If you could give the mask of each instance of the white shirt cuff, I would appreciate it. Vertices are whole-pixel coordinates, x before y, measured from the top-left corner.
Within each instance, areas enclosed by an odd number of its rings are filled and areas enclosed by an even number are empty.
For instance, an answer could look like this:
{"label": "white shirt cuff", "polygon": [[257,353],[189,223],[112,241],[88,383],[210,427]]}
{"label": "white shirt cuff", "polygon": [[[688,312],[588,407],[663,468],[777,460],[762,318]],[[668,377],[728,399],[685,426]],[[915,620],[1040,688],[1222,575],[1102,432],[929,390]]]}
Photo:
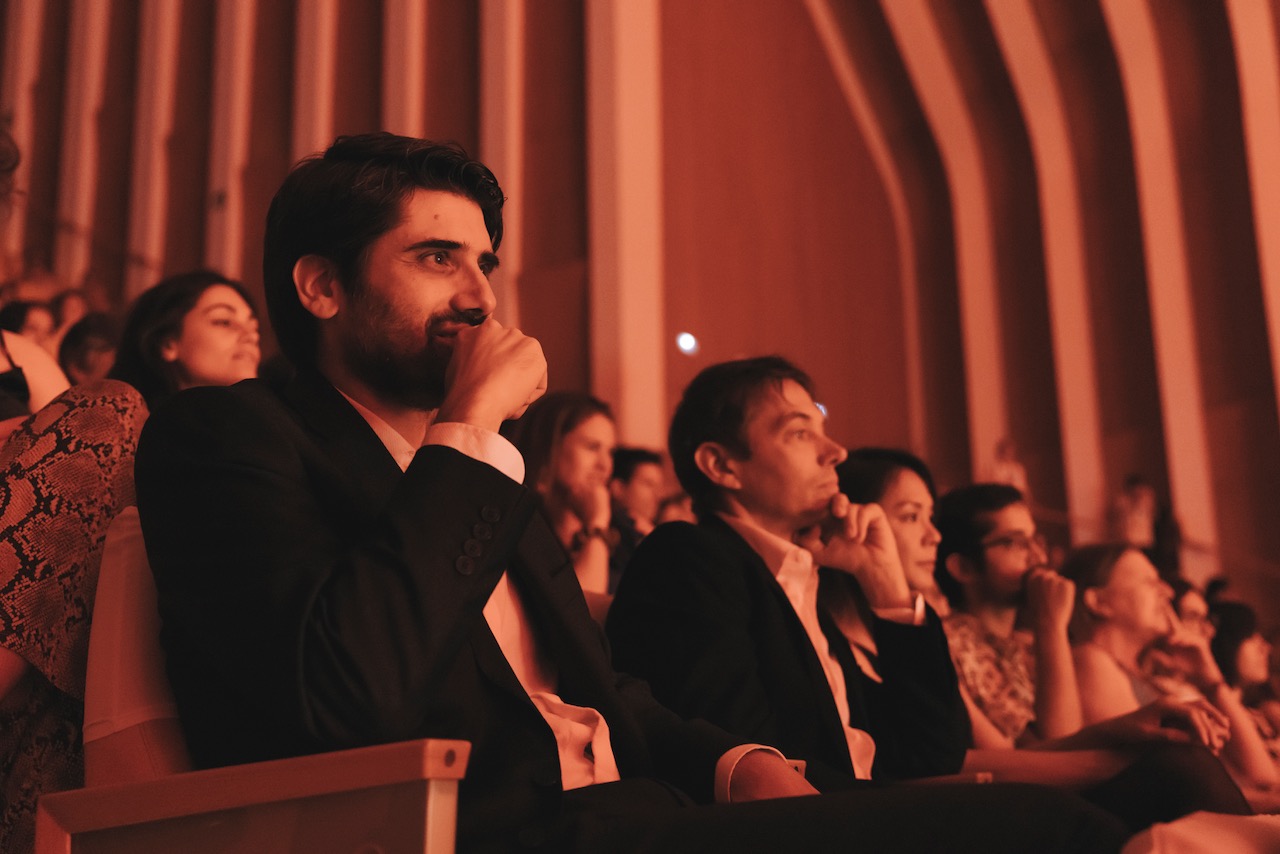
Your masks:
{"label": "white shirt cuff", "polygon": [[740,761],[748,754],[761,750],[772,753],[785,760],[785,756],[775,748],[757,744],[744,744],[726,751],[717,762],[715,773],[714,795],[716,803],[731,803],[730,786],[733,773]]}
{"label": "white shirt cuff", "polygon": [[466,455],[491,466],[518,483],[524,483],[525,465],[520,453],[511,442],[499,434],[477,426],[461,422],[433,423],[427,430],[421,445],[441,445],[453,448]]}
{"label": "white shirt cuff", "polygon": [[925,624],[925,603],[922,595],[916,591],[913,595],[913,605],[908,607],[876,608],[872,609],[876,616],[884,620],[895,622],[906,625],[921,626]]}

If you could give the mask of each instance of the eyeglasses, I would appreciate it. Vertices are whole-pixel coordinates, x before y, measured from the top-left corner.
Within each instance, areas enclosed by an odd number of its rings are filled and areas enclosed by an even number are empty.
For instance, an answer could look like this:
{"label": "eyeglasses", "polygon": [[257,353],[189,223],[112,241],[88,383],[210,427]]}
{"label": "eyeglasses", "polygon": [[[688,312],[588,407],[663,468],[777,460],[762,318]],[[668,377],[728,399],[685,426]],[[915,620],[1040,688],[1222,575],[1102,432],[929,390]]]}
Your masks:
{"label": "eyeglasses", "polygon": [[1012,533],[1003,536],[991,538],[980,542],[981,546],[984,550],[994,548],[1006,549],[1012,551],[1027,554],[1034,552],[1042,554],[1046,553],[1046,543],[1044,537],[1038,533],[1029,537],[1020,533]]}

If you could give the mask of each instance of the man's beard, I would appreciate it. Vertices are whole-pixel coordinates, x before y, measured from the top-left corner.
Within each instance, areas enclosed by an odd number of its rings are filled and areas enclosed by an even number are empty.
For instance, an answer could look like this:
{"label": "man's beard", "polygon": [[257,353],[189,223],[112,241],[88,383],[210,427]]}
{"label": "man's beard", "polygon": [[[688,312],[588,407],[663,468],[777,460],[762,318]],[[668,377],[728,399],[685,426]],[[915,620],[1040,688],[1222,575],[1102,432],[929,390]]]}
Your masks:
{"label": "man's beard", "polygon": [[451,350],[432,345],[433,338],[429,334],[430,325],[417,327],[404,321],[390,304],[365,286],[352,295],[349,310],[356,316],[340,343],[345,363],[356,377],[384,400],[420,410],[439,408],[446,390],[446,373]]}

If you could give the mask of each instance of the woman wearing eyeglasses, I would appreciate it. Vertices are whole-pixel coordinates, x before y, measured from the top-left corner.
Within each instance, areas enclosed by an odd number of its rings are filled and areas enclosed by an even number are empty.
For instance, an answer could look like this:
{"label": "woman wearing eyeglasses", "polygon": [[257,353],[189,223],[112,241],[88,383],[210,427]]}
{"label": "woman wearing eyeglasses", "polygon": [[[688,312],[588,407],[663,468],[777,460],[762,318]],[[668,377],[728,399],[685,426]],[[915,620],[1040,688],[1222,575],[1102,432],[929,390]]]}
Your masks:
{"label": "woman wearing eyeglasses", "polygon": [[[1221,757],[1246,794],[1270,791],[1280,783],[1280,775],[1238,693],[1228,685],[1204,634],[1181,624],[1172,607],[1173,591],[1142,552],[1126,545],[1091,545],[1075,550],[1061,568],[1064,575],[1075,581],[1076,607],[1071,626],[1076,666],[1086,723],[1124,714],[1157,697],[1168,696],[1210,703],[1229,724],[1230,734],[1221,750]],[[1156,670],[1143,662],[1161,662],[1164,666]]]}
{"label": "woman wearing eyeglasses", "polygon": [[1076,733],[1083,725],[1067,630],[1074,592],[1072,584],[1047,566],[1046,552],[1029,509],[1018,489],[1004,484],[976,484],[951,491],[937,501],[934,522],[941,534],[935,576],[953,611],[943,624],[973,725],[975,748],[1007,748]]}

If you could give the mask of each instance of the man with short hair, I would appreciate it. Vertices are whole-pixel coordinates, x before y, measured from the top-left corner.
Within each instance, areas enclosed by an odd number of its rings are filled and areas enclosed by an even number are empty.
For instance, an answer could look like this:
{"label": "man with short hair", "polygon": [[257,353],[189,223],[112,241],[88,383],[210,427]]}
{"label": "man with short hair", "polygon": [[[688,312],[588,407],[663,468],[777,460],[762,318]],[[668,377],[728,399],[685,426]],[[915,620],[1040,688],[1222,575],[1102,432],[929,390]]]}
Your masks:
{"label": "man with short hair", "polygon": [[[693,499],[700,525],[664,526],[641,544],[612,606],[607,626],[617,667],[647,678],[660,700],[684,715],[704,717],[744,737],[763,740],[808,763],[808,777],[821,787],[843,786],[856,778],[892,779],[954,773],[960,769],[967,741],[967,724],[937,617],[909,590],[884,513],[876,504],[852,505],[839,493],[835,466],[847,451],[825,434],[825,419],[812,400],[810,378],[782,358],[767,357],[720,364],[704,371],[687,387],[670,426],[670,449],[675,470]],[[859,668],[833,621],[817,604],[818,566],[854,575],[874,612],[880,672],[874,679]]]}
{"label": "man with short hair", "polygon": [[[872,849],[888,833],[922,839],[903,813],[875,798],[772,798],[815,793],[776,751],[748,744],[705,722],[686,722],[655,702],[642,682],[614,672],[564,551],[522,481],[523,459],[496,431],[503,419],[516,418],[546,387],[546,367],[538,342],[496,322],[489,274],[497,265],[503,195],[490,171],[455,147],[384,134],[339,138],[326,153],[297,165],[272,201],[264,249],[266,301],[281,347],[298,368],[297,378],[275,387],[259,381],[180,394],[151,417],[137,455],[139,512],[157,585],[169,673],[194,760],[205,767],[427,736],[468,739],[473,745],[459,800],[459,844],[465,850],[839,850],[864,838]],[[1107,819],[1083,808],[1067,815],[1042,839],[1062,849],[1115,848],[1120,832]]]}
{"label": "man with short hair", "polygon": [[609,486],[612,498],[629,516],[637,533],[642,537],[652,531],[659,504],[663,495],[664,478],[661,454],[641,447],[618,446],[613,453],[613,470]]}
{"label": "man with short hair", "polygon": [[613,469],[609,485],[610,496],[613,504],[611,526],[619,534],[619,542],[610,553],[608,593],[615,592],[622,575],[640,541],[653,530],[665,480],[661,454],[641,447],[617,446],[613,453]]}

